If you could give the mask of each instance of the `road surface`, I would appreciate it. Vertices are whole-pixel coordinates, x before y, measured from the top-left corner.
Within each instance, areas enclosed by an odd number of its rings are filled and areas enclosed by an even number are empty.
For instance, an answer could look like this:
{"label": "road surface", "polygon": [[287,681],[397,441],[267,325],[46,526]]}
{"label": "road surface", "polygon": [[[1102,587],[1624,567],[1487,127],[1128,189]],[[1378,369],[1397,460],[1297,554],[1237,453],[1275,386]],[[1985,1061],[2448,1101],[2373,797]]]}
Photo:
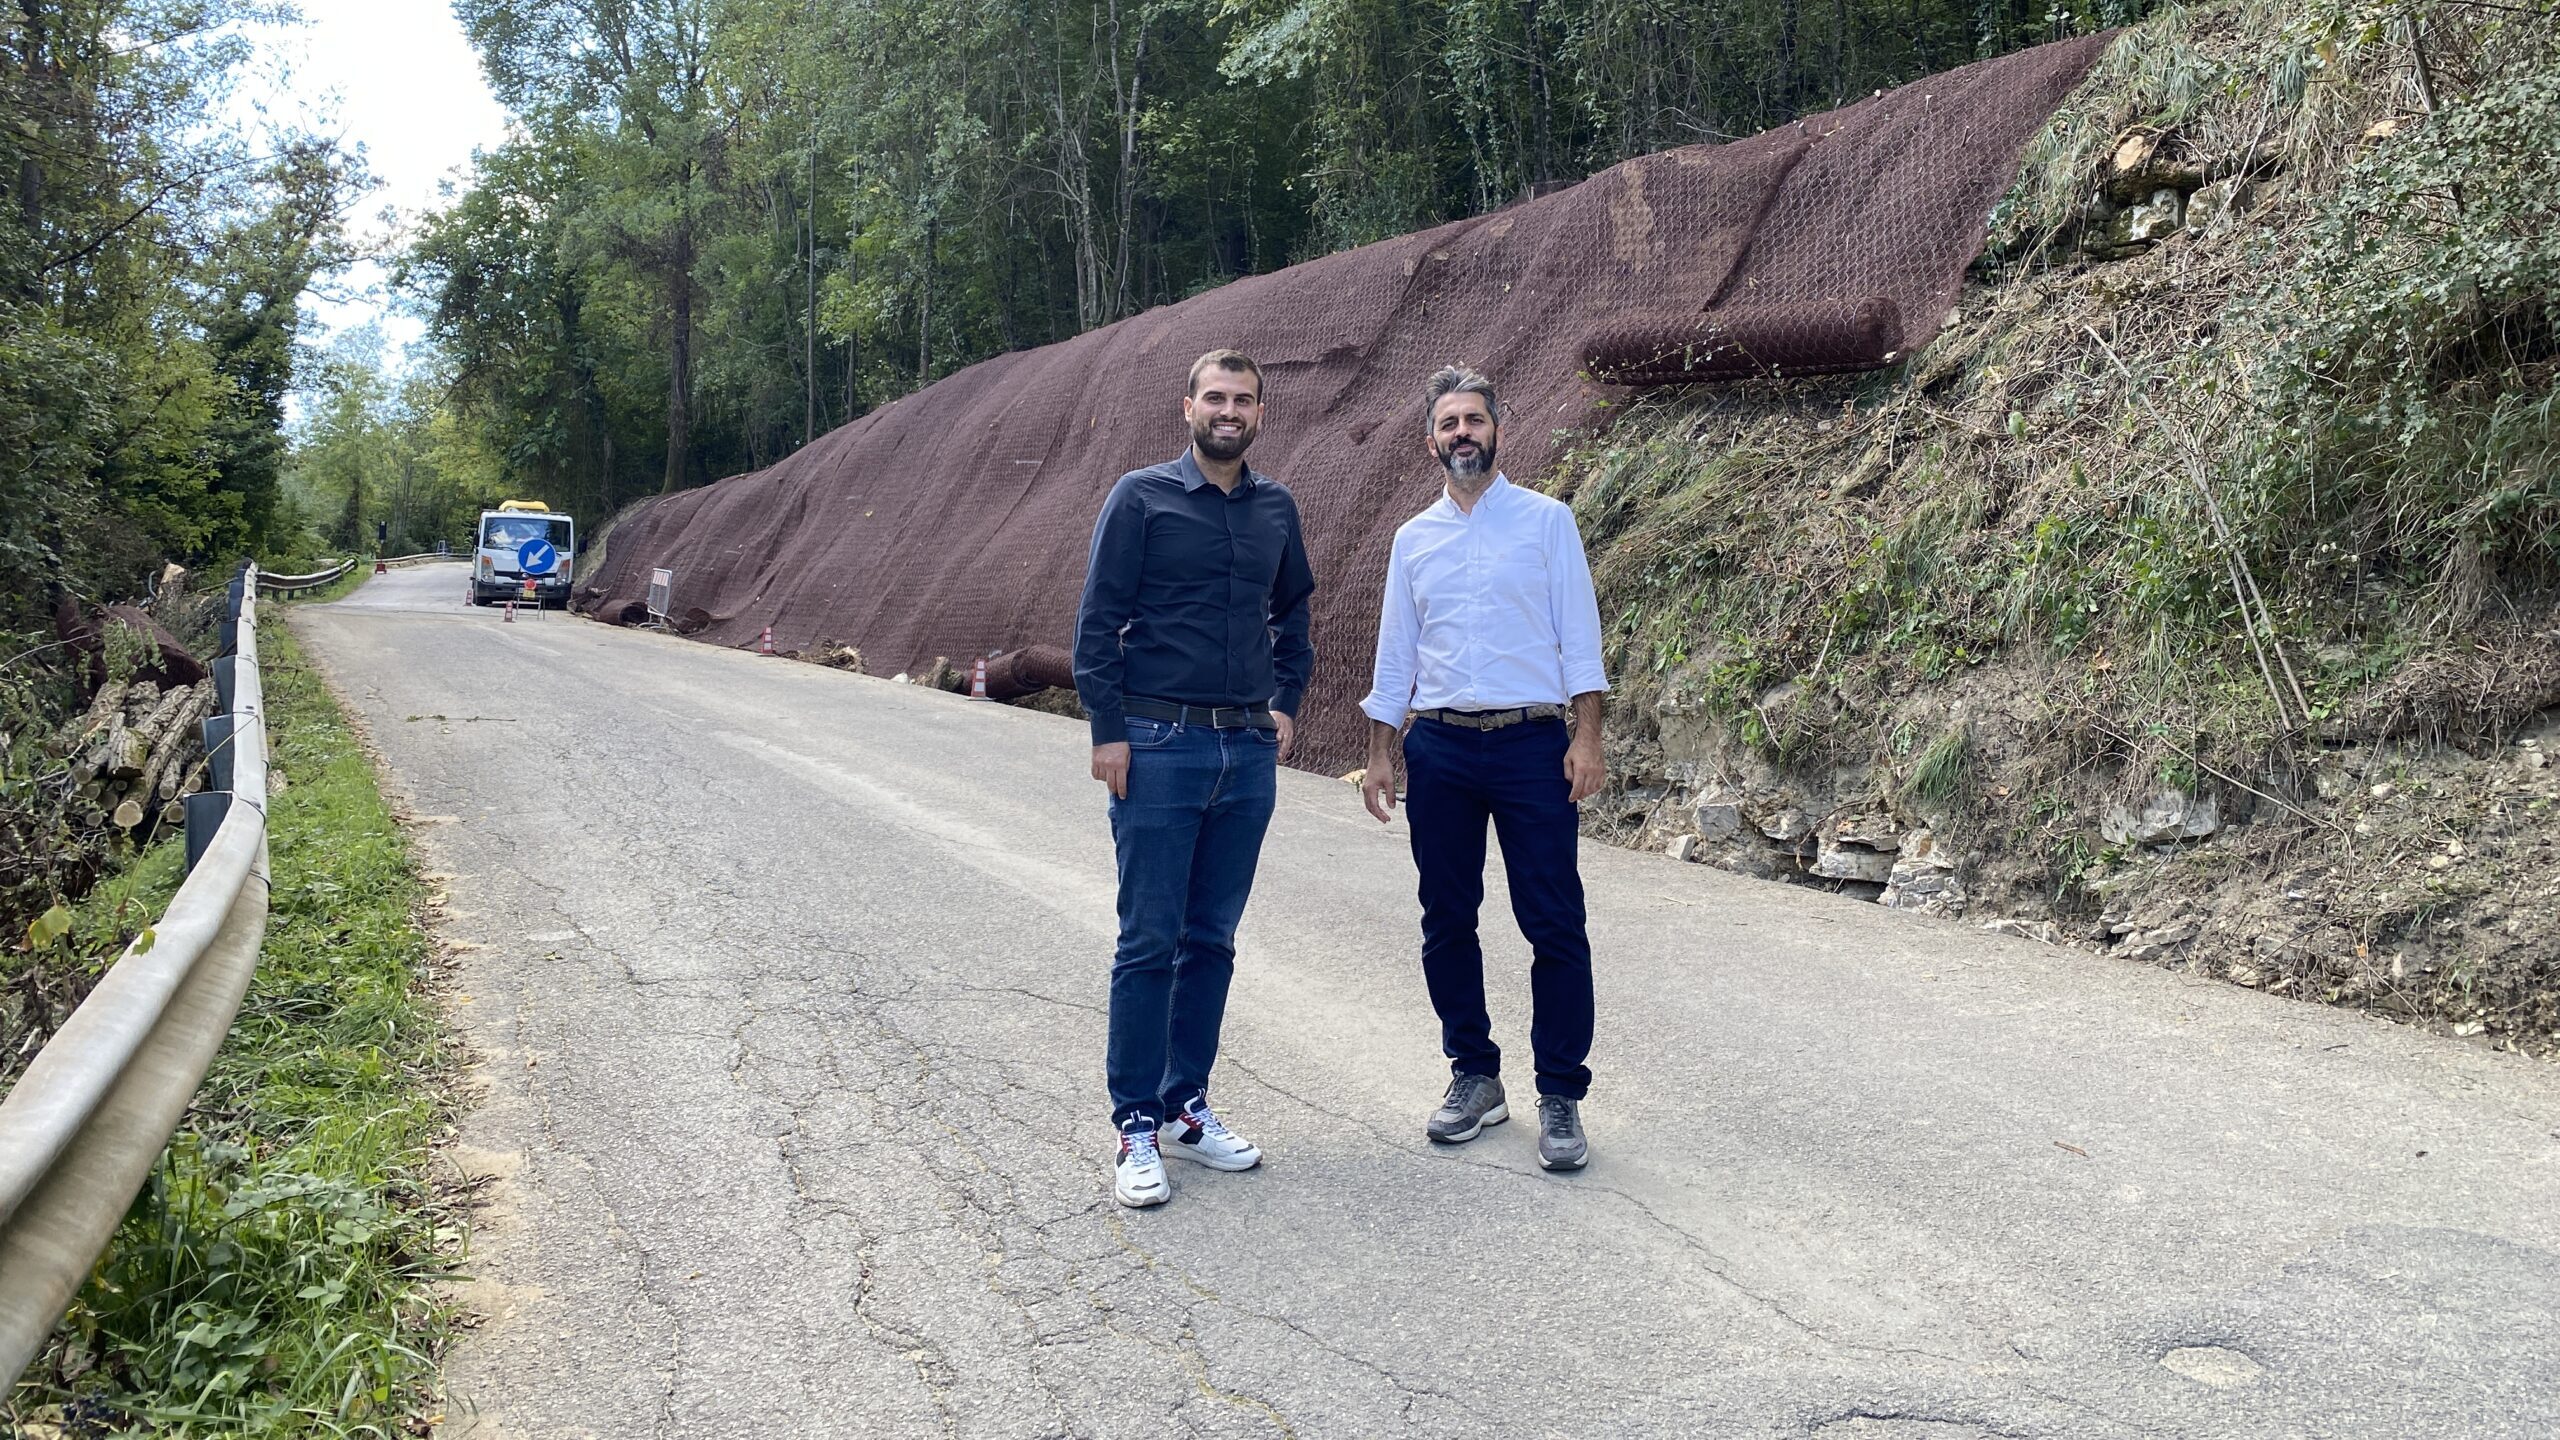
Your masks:
{"label": "road surface", "polygon": [[[476,1056],[477,1091],[456,1160],[493,1180],[465,1300],[488,1317],[451,1355],[449,1436],[1725,1437],[1921,1440],[2029,1437],[2549,1436],[2560,1411],[2560,1073],[2350,1014],[1587,844],[1601,1017],[1585,1174],[1541,1173],[1528,1117],[1453,1150],[1421,1134],[1445,1076],[1419,974],[1410,860],[1341,782],[1289,771],[1245,927],[1216,1096],[1270,1159],[1242,1176],[1175,1165],[1173,1203],[1134,1214],[1107,1201],[1111,1137],[1101,1073],[1112,892],[1108,831],[1080,725],[1033,713],[573,619],[465,610],[458,567],[400,571],[291,620],[366,725],[451,897],[445,930],[463,950],[453,1011]],[[1488,899],[1497,1020],[1525,1100],[1525,950]]]}

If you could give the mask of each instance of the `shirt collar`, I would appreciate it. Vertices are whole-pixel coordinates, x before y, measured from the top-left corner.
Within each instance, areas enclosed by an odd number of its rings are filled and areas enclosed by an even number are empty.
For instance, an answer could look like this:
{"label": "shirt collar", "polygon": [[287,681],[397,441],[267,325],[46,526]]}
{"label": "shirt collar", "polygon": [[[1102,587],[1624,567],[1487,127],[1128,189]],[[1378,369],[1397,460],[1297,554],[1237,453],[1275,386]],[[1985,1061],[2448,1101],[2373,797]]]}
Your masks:
{"label": "shirt collar", "polygon": [[[1199,467],[1192,448],[1187,446],[1175,462],[1177,476],[1188,493],[1212,484]],[[1241,491],[1260,483],[1261,478],[1248,463],[1242,468],[1237,489]]]}
{"label": "shirt collar", "polygon": [[[1496,496],[1513,488],[1504,473],[1497,471],[1494,480],[1477,502],[1476,513],[1482,513],[1488,505],[1495,502]],[[1435,505],[1444,510],[1447,515],[1467,519],[1468,512],[1461,510],[1449,493],[1444,479],[1443,489]]]}

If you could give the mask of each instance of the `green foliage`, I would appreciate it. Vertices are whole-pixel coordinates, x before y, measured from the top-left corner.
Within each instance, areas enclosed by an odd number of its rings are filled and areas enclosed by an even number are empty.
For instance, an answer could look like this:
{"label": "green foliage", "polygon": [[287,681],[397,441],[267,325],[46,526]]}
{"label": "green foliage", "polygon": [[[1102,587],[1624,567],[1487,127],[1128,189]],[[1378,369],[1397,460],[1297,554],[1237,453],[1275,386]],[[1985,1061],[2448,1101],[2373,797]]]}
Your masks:
{"label": "green foliage", "polygon": [[[432,1008],[417,991],[429,946],[413,919],[422,891],[357,740],[281,626],[260,633],[275,763],[291,781],[271,802],[273,909],[259,968],[232,1034],[178,1136],[15,1402],[19,1419],[49,1419],[66,1400],[92,1418],[116,1417],[139,1432],[175,1436],[407,1435],[432,1397],[433,1358],[447,1320],[428,1289],[460,1247],[458,1221],[434,1203],[425,1173],[443,1061]],[[163,907],[179,876],[174,839],[83,907],[75,941],[102,955]]]}
{"label": "green foliage", "polygon": [[1956,802],[1966,793],[1971,767],[1971,737],[1969,727],[1960,720],[1941,733],[1919,757],[1900,791],[1905,800],[1918,806],[1944,808]]}
{"label": "green foliage", "polygon": [[511,483],[596,515],[657,489],[766,465],[836,425],[988,355],[1065,338],[1250,273],[1473,214],[1665,146],[1743,135],[1975,58],[2127,18],[2149,0],[2035,7],[1928,0],[1751,0],[1712,6],[1681,0],[1077,0],[1056,4],[938,0],[463,0],[458,9],[522,132],[482,162],[474,184],[426,224],[400,275],[430,313],[457,426]]}
{"label": "green foliage", "polygon": [[0,26],[0,418],[0,631],[23,632],[39,624],[54,592],[130,596],[164,556],[197,562],[237,557],[277,539],[282,400],[291,382],[300,293],[339,259],[338,216],[357,177],[334,146],[302,136],[245,135],[222,119],[231,81],[251,50],[243,26],[273,17],[273,7],[250,0],[119,0],[74,4],[25,0]]}
{"label": "green foliage", "polygon": [[[2476,39],[2477,88],[2446,90],[2436,113],[2373,146],[2348,167],[2335,199],[2303,230],[2297,250],[2238,311],[2251,322],[2232,341],[2255,357],[2251,387],[2265,437],[2243,457],[2248,500],[2272,530],[2346,547],[2369,563],[2436,580],[2448,605],[2465,616],[2492,592],[2560,581],[2560,231],[2560,7],[2544,1],[2493,20]],[[2437,12],[2432,6],[2339,4],[2314,14],[2311,42],[2376,44]]]}

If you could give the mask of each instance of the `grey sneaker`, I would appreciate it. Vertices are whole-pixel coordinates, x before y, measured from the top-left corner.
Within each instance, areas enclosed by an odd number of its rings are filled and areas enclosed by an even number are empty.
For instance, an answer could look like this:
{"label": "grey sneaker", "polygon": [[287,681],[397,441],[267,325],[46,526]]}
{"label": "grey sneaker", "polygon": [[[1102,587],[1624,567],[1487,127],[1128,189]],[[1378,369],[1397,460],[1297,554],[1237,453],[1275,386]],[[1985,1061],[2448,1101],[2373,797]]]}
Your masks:
{"label": "grey sneaker", "polygon": [[1580,1122],[1578,1100],[1543,1094],[1537,1102],[1540,1125],[1539,1164],[1547,1170],[1577,1170],[1585,1166],[1589,1157],[1588,1145]]}
{"label": "grey sneaker", "polygon": [[1453,1144],[1474,1139],[1484,1127],[1505,1122],[1509,1118],[1505,1094],[1498,1077],[1462,1073],[1453,1077],[1440,1108],[1431,1116],[1425,1129],[1433,1142]]}

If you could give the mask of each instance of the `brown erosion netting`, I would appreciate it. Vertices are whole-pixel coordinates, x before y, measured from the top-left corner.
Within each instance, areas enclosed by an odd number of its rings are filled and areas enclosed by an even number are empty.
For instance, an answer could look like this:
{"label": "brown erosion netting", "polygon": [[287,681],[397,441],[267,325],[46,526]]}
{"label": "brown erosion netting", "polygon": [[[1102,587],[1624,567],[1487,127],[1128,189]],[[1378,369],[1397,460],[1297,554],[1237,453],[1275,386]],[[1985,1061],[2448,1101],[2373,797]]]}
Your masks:
{"label": "brown erosion netting", "polygon": [[674,571],[674,604],[707,615],[701,639],[752,645],[767,624],[786,651],[824,640],[858,646],[875,673],[1070,639],[1093,517],[1118,474],[1177,454],[1188,441],[1177,407],[1189,362],[1212,347],[1242,347],[1264,366],[1265,426],[1250,459],[1297,495],[1319,586],[1315,602],[1316,675],[1301,719],[1298,764],[1329,771],[1358,764],[1379,589],[1393,529],[1433,498],[1439,478],[1422,442],[1421,384],[1441,364],[1472,363],[1497,381],[1503,401],[1502,469],[1527,481],[1627,392],[1593,376],[1637,384],[1873,368],[1926,341],[1943,322],[2022,148],[2105,48],[2100,35],[1978,63],[1738,143],[1677,149],[1627,162],[1565,190],[1489,214],[1247,279],[1045,348],[991,358],[846,425],[771,468],[651,502],[619,523],[580,608],[614,617],[645,595],[652,566]]}

